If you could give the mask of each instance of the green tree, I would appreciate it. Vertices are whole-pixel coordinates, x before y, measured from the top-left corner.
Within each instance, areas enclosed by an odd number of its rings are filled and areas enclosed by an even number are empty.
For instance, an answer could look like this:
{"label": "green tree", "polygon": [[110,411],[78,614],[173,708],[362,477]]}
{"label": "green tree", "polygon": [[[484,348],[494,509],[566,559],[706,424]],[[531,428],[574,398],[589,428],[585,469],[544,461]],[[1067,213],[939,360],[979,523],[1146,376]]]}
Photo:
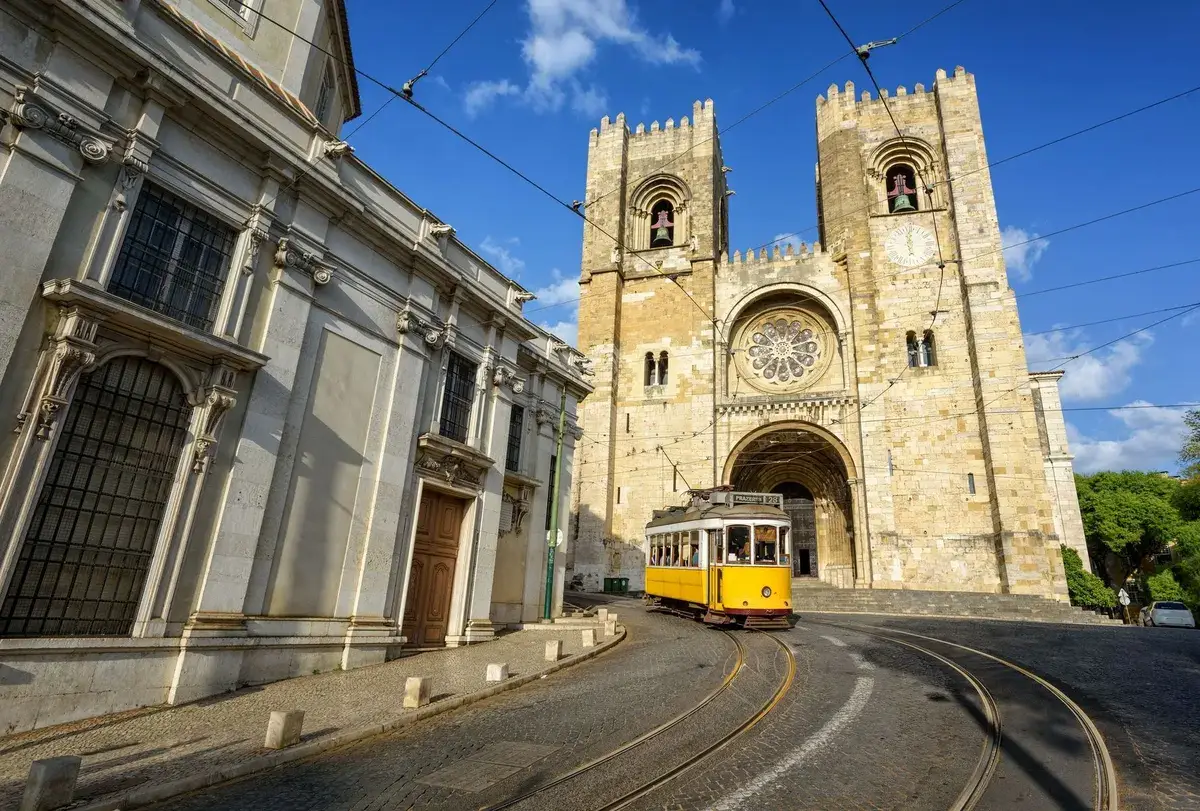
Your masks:
{"label": "green tree", "polygon": [[1162,601],[1166,600],[1181,601],[1185,599],[1184,591],[1169,569],[1147,577],[1145,583],[1148,602]]}
{"label": "green tree", "polygon": [[1082,560],[1078,552],[1064,544],[1061,548],[1070,601],[1074,605],[1092,608],[1113,608],[1117,603],[1117,599],[1112,589],[1108,588],[1099,577],[1083,569]]}
{"label": "green tree", "polygon": [[1120,473],[1103,472],[1088,476],[1075,476],[1086,540],[1091,555],[1101,563],[1110,584],[1120,587],[1131,573],[1138,571],[1175,539],[1183,523],[1173,502],[1180,485],[1177,480],[1151,473],[1126,471]]}
{"label": "green tree", "polygon": [[1192,478],[1200,476],[1200,409],[1191,409],[1183,416],[1188,435],[1180,452],[1179,461],[1186,465],[1180,473],[1187,478]]}
{"label": "green tree", "polygon": [[1200,478],[1183,484],[1173,496],[1173,503],[1179,512],[1182,519],[1186,521],[1195,521],[1200,520]]}

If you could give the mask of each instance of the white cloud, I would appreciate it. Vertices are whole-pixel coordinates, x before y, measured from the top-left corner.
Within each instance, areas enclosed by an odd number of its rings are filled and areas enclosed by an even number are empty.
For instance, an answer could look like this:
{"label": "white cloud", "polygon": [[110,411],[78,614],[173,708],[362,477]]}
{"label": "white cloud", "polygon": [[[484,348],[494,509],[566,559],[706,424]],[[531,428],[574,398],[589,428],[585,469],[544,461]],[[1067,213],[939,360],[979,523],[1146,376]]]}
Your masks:
{"label": "white cloud", "polygon": [[525,266],[525,261],[513,255],[508,246],[516,246],[520,241],[516,238],[510,238],[503,244],[495,242],[491,236],[486,236],[479,248],[483,253],[492,258],[497,268],[506,276],[513,279],[518,279]]}
{"label": "white cloud", "polygon": [[[1143,332],[1104,349],[1078,358],[1065,366],[1065,375],[1060,384],[1060,392],[1065,401],[1093,401],[1107,399],[1127,388],[1131,381],[1131,371],[1138,365],[1144,352],[1154,340],[1151,333]],[[1079,334],[1057,333],[1024,336],[1028,363],[1031,369],[1042,368],[1056,368],[1067,359],[1087,350],[1090,346],[1078,342]]]}
{"label": "white cloud", "polygon": [[475,82],[470,85],[464,97],[464,108],[469,116],[474,116],[483,109],[491,105],[497,98],[522,94],[521,88],[505,79],[495,81],[485,81]]}
{"label": "white cloud", "polygon": [[440,75],[434,75],[429,78],[433,83],[448,91],[452,89],[446,79]]}
{"label": "white cloud", "polygon": [[579,75],[594,62],[601,45],[609,43],[630,49],[642,60],[653,65],[698,65],[701,57],[696,50],[684,47],[669,33],[656,35],[642,27],[628,0],[527,0],[530,27],[522,44],[522,56],[530,71],[527,87],[522,89],[506,79],[490,82],[479,82],[472,86],[481,90],[473,99],[469,93],[464,103],[472,115],[502,96],[518,96],[536,110],[556,110],[562,106],[570,89],[572,110],[593,117],[606,101],[603,90],[594,86],[583,89],[578,80]]}
{"label": "white cloud", "polygon": [[1001,240],[1006,264],[1010,272],[1014,272],[1021,281],[1028,281],[1032,278],[1033,267],[1040,259],[1050,244],[1048,239],[1040,238],[1037,233],[1030,233],[1023,229],[1007,225],[1001,232]]}
{"label": "white cloud", "polygon": [[607,98],[601,89],[593,85],[585,89],[576,85],[573,95],[571,105],[573,110],[588,118],[596,118],[602,116],[607,108]]}
{"label": "white cloud", "polygon": [[577,310],[579,295],[578,281],[573,278],[563,278],[561,272],[556,268],[551,271],[552,282],[533,291],[540,306],[545,307],[570,303],[575,305]]}
{"label": "white cloud", "polygon": [[723,23],[728,22],[734,16],[736,9],[733,0],[720,0],[717,15],[718,20]]}
{"label": "white cloud", "polygon": [[557,336],[564,341],[572,346],[576,345],[577,341],[578,323],[577,319],[566,321],[560,321],[553,323],[543,322],[539,322],[539,326]]}
{"label": "white cloud", "polygon": [[1095,439],[1084,435],[1068,421],[1067,428],[1070,447],[1075,456],[1074,467],[1079,473],[1092,473],[1103,470],[1173,470],[1176,466],[1178,453],[1187,432],[1183,421],[1185,409],[1156,407],[1143,400],[1138,400],[1128,404],[1147,407],[1107,412],[1123,424],[1126,436],[1120,439]]}

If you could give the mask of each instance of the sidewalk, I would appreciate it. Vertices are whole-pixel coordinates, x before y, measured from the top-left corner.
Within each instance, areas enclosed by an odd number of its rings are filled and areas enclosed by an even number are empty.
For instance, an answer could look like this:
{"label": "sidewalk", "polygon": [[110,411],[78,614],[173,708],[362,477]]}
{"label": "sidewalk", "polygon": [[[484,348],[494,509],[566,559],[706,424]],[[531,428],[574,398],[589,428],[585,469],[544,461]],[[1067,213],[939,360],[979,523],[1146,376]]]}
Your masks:
{"label": "sidewalk", "polygon": [[[155,707],[32,731],[0,739],[0,809],[18,807],[31,762],[59,755],[79,755],[83,759],[73,807],[133,808],[187,790],[250,773],[460,706],[499,691],[485,681],[487,663],[508,663],[510,678],[500,689],[576,663],[610,647],[625,636],[603,638],[603,629],[597,627],[597,647],[584,650],[580,630],[519,630],[484,644],[419,653],[380,665],[291,679],[175,707]],[[302,742],[291,749],[276,751],[262,748],[271,711],[304,709]],[[417,711],[401,709],[405,680],[412,675],[432,677],[432,705]],[[556,664],[544,661],[545,642],[557,639],[563,641],[563,658]],[[189,786],[169,785],[185,779],[196,782]]]}

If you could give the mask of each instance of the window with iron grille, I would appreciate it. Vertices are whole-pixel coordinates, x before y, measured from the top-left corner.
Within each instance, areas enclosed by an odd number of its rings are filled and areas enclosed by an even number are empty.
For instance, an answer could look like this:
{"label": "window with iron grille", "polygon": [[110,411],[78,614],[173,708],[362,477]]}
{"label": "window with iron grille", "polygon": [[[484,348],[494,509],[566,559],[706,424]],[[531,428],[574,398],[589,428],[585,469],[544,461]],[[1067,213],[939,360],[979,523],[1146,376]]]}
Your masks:
{"label": "window with iron grille", "polygon": [[203,331],[211,329],[216,305],[221,295],[237,235],[233,229],[175,195],[146,181],[140,193],[109,284],[109,292]]}
{"label": "window with iron grille", "polygon": [[524,407],[513,405],[511,413],[507,444],[506,469],[515,472],[519,470],[521,443],[523,429]]}
{"label": "window with iron grille", "polygon": [[165,367],[141,358],[123,357],[110,362],[81,379],[73,402],[62,420],[61,433],[15,565],[14,573],[0,606],[0,636],[73,636],[126,635],[131,630],[186,436],[190,410],[177,379]]}
{"label": "window with iron grille", "polygon": [[221,3],[240,16],[246,16],[248,4],[244,4],[239,0],[217,0]]}
{"label": "window with iron grille", "polygon": [[461,442],[466,441],[475,390],[475,381],[477,366],[456,353],[451,352],[450,356],[445,384],[439,432],[443,436]]}

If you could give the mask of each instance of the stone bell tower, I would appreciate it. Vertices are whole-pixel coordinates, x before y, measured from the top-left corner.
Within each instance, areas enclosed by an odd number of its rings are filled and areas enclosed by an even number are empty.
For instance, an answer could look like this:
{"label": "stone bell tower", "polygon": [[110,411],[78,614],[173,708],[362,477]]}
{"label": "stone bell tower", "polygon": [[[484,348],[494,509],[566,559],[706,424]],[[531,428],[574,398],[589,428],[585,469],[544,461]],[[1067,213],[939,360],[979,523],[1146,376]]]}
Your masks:
{"label": "stone bell tower", "polygon": [[[573,537],[567,565],[587,590],[600,590],[604,577],[628,577],[630,588],[641,588],[645,560],[641,548],[643,527],[654,509],[678,502],[687,488],[713,485],[715,468],[712,456],[714,274],[719,255],[726,249],[728,198],[713,101],[695,102],[691,117],[629,128],[622,113],[612,123],[606,116],[589,137],[585,213],[591,223],[584,226],[578,348],[595,362],[594,392],[580,405],[580,424],[586,434],[577,448]],[[686,442],[674,440],[698,432]]]}
{"label": "stone bell tower", "polygon": [[844,245],[848,288],[852,294],[863,471],[867,484],[874,584],[886,587],[947,587],[1049,595],[1066,595],[1059,549],[1060,510],[1079,512],[1071,489],[1069,505],[1045,465],[1038,420],[1062,420],[1061,412],[1042,414],[1035,405],[1014,294],[1008,284],[974,78],[960,67],[951,75],[939,70],[933,88],[900,89],[879,99],[834,85],[817,102],[819,216],[823,243]]}

